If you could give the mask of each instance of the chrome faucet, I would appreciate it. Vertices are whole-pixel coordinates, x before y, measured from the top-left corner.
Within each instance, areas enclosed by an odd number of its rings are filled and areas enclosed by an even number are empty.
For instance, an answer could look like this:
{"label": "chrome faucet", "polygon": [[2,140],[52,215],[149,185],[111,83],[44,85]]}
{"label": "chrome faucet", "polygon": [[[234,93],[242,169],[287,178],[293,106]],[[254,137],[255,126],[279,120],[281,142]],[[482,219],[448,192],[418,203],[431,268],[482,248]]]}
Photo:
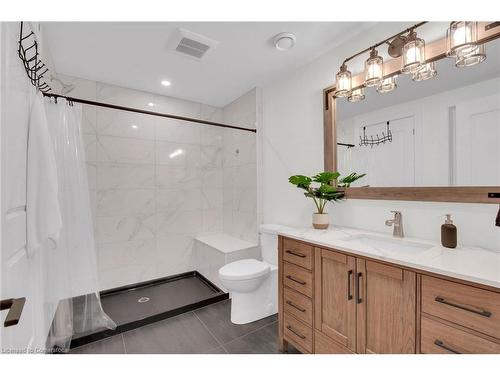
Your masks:
{"label": "chrome faucet", "polygon": [[385,225],[388,226],[392,226],[394,227],[393,231],[393,235],[394,237],[403,238],[404,236],[402,213],[399,211],[390,211],[395,214],[394,215],[394,219],[390,219],[385,221]]}

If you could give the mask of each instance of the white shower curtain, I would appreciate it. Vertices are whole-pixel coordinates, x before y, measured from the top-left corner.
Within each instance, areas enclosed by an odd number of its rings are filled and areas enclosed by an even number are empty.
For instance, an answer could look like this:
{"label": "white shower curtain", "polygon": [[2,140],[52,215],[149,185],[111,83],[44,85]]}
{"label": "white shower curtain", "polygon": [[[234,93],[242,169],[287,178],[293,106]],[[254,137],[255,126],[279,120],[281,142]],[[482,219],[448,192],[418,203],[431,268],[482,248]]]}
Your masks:
{"label": "white shower curtain", "polygon": [[116,325],[103,311],[100,300],[97,273],[96,251],[90,205],[84,148],[81,133],[82,105],[73,105],[62,99],[55,103],[53,99],[45,99],[45,108],[56,160],[59,191],[59,202],[63,224],[57,248],[53,250],[49,249],[44,252],[44,273],[43,280],[46,292],[47,309],[54,311],[57,307],[47,344],[48,349],[55,346],[68,350],[72,337],[107,328],[115,329]]}

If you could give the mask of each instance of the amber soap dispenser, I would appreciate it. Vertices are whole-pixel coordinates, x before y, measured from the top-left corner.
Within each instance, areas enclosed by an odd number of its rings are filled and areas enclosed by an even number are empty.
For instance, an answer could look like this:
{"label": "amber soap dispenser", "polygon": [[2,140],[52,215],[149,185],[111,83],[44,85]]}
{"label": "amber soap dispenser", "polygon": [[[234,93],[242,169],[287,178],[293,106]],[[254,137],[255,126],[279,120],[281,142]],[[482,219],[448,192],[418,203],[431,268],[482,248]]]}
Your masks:
{"label": "amber soap dispenser", "polygon": [[457,244],[457,229],[453,222],[451,218],[451,214],[446,214],[446,218],[445,222],[441,227],[441,240],[442,246],[449,248],[456,248]]}

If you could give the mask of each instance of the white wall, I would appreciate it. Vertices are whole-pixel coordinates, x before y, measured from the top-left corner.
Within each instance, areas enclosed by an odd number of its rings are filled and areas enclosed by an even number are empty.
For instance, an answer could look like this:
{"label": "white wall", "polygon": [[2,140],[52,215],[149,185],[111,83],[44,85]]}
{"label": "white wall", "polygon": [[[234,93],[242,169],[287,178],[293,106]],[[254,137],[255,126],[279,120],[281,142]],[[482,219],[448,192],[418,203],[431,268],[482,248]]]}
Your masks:
{"label": "white wall", "polygon": [[[299,190],[290,185],[287,180],[291,174],[313,174],[323,169],[323,128],[322,89],[334,83],[334,76],[344,58],[387,36],[397,32],[406,27],[398,23],[385,23],[377,26],[348,41],[292,74],[263,88],[263,183],[262,202],[264,222],[285,224],[299,226],[310,226],[314,204],[306,199]],[[481,246],[492,249],[500,249],[500,228],[494,227],[494,220],[499,206],[482,204],[460,204],[357,200],[350,200],[328,208],[333,224],[357,227],[381,232],[390,233],[392,229],[385,227],[384,220],[390,217],[390,210],[398,209],[403,211],[407,236],[418,237],[440,241],[440,226],[443,221],[442,214],[452,213],[458,228],[459,243]]]}

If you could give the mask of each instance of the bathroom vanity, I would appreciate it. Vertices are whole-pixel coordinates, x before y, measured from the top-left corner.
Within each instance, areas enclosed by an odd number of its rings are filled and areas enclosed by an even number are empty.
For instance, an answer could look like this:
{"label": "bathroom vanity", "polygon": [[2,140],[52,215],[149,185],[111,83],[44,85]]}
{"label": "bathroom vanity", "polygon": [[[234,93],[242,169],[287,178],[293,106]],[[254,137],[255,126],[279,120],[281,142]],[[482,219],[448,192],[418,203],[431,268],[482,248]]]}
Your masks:
{"label": "bathroom vanity", "polygon": [[292,229],[282,232],[279,238],[279,337],[281,350],[286,351],[288,342],[304,353],[405,353],[500,353],[500,252],[462,247],[452,250],[425,241],[402,239],[355,230],[343,229],[316,231],[309,229]]}
{"label": "bathroom vanity", "polygon": [[[500,353],[500,252],[471,247],[444,248],[436,243],[399,238],[349,229],[335,228],[331,230],[293,229],[281,231],[279,241],[279,319],[281,348],[286,351],[289,342],[304,353]],[[478,23],[478,43],[487,43],[490,56],[486,63],[473,69],[463,68],[459,60],[448,59],[446,37],[425,45],[426,67],[434,72],[425,78],[403,74],[404,59],[398,54],[384,61],[383,78],[375,93],[366,80],[369,70],[352,75],[349,70],[350,60],[369,49],[345,59],[334,84],[324,89],[323,103],[324,121],[324,170],[347,175],[353,172],[366,175],[345,190],[347,201],[363,199],[389,201],[500,204],[500,173],[498,151],[499,133],[496,128],[500,118],[499,65],[494,59],[500,55],[499,29],[485,23]],[[479,233],[469,243],[480,243],[486,248],[499,249],[492,235],[489,243],[481,242],[484,236]],[[396,236],[403,237],[401,219],[396,217],[385,224],[398,224],[399,231]],[[488,233],[495,229],[492,221],[480,226]],[[372,47],[369,60],[378,57]],[[364,217],[356,216],[364,226],[368,225]],[[390,90],[384,87],[386,82],[392,82]],[[428,213],[432,215],[434,208],[428,205]]]}

